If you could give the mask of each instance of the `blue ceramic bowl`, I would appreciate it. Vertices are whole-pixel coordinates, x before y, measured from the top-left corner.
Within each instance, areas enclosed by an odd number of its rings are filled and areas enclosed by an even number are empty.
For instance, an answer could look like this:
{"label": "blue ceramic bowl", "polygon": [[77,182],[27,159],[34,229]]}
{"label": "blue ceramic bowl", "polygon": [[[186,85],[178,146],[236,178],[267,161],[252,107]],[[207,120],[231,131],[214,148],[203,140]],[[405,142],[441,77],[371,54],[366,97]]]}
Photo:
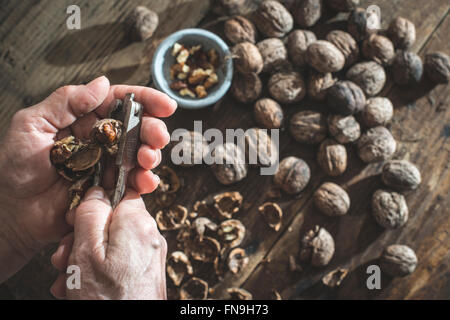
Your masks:
{"label": "blue ceramic bowl", "polygon": [[[175,100],[180,107],[188,109],[198,109],[213,105],[217,102],[224,96],[231,86],[233,75],[233,60],[225,57],[230,56],[230,50],[227,44],[219,37],[213,33],[202,29],[184,29],[173,34],[168,37],[160,44],[155,53],[152,64],[152,75],[153,81],[157,89],[165,93]],[[201,44],[205,50],[215,49],[219,55],[222,65],[216,72],[220,81],[208,91],[208,96],[201,99],[196,99],[188,97],[183,97],[177,92],[171,89],[170,70],[171,66],[175,63],[175,59],[171,54],[174,43],[179,43],[188,46],[192,46]]]}

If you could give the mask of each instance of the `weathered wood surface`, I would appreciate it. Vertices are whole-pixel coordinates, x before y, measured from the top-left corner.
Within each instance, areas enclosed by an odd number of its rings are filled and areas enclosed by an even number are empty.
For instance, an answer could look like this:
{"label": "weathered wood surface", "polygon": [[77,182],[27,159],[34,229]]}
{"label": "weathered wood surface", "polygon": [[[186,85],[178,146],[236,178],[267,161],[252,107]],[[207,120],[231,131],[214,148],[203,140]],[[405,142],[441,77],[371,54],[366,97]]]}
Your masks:
{"label": "weathered wood surface", "polygon": [[[270,231],[256,210],[266,199],[272,184],[272,177],[261,177],[257,169],[250,170],[248,178],[232,187],[222,187],[215,179],[207,167],[178,168],[177,172],[183,180],[183,189],[177,202],[191,209],[194,201],[215,193],[230,190],[238,190],[244,195],[245,207],[238,215],[249,231],[243,246],[251,258],[249,265],[238,275],[226,274],[220,282],[208,276],[210,269],[204,266],[199,269],[199,277],[210,278],[212,284],[218,283],[213,294],[215,298],[226,298],[225,289],[232,286],[242,286],[254,294],[255,298],[273,298],[273,290],[280,292],[283,298],[384,298],[393,299],[416,298],[450,298],[449,211],[449,129],[448,86],[432,87],[424,81],[418,89],[405,91],[388,85],[385,92],[393,101],[396,108],[392,131],[400,145],[395,157],[408,159],[417,164],[423,175],[423,183],[417,191],[406,194],[412,216],[406,227],[400,230],[387,232],[378,227],[371,216],[369,202],[372,194],[381,184],[379,177],[380,164],[365,167],[350,148],[351,164],[344,176],[330,180],[319,169],[315,160],[316,148],[302,146],[294,142],[287,132],[281,132],[281,158],[293,155],[306,159],[311,168],[313,177],[307,189],[296,199],[285,195],[276,201],[284,209],[283,226],[279,232]],[[176,1],[183,4],[183,11],[169,9],[168,1],[147,1],[164,17],[153,43],[126,45],[120,28],[112,23],[131,10],[134,1],[119,4],[112,2],[95,6],[92,1],[79,6],[89,15],[86,27],[92,28],[92,32],[79,31],[83,36],[73,38],[65,28],[65,9],[68,4],[63,1],[55,8],[44,11],[48,3],[42,0],[37,6],[27,2],[16,9],[11,1],[0,13],[0,38],[0,81],[2,99],[1,120],[6,123],[15,110],[40,99],[62,83],[85,82],[102,72],[108,74],[115,83],[121,82],[144,84],[148,82],[150,54],[162,37],[179,28],[196,25],[206,13],[209,1]],[[376,1],[363,1],[363,5],[376,4],[382,8],[383,27],[387,25],[393,16],[401,15],[413,21],[417,29],[417,40],[413,50],[423,53],[438,50],[449,53],[449,5],[447,0],[431,0],[419,10],[409,1],[380,0]],[[393,243],[404,243],[416,250],[420,261],[419,267],[412,276],[402,279],[383,279],[381,291],[371,292],[365,287],[366,280],[365,267],[376,259],[384,247]],[[228,97],[215,108],[198,111],[179,110],[167,123],[170,130],[177,128],[193,129],[193,120],[202,120],[204,128],[241,128],[246,129],[255,126],[252,114],[252,107],[240,105]],[[315,224],[323,225],[334,235],[338,249],[329,267],[322,269],[305,268],[303,272],[291,272],[288,265],[289,255],[298,256],[298,245],[301,235]],[[38,257],[3,287],[12,296],[19,298],[49,298],[48,289],[55,274],[48,264],[50,250]],[[311,203],[311,194],[323,181],[337,181],[346,187],[352,199],[352,207],[348,216],[337,219],[325,218],[316,211]],[[352,270],[339,289],[331,290],[320,285],[321,277],[332,269],[344,266]],[[285,107],[287,117],[298,110],[322,106],[306,101],[297,106]],[[25,41],[13,38],[18,34],[28,38],[26,31],[31,25],[35,26],[33,35]],[[91,48],[85,56],[73,53],[79,40],[81,47]],[[46,21],[45,28],[31,23],[28,14]],[[323,34],[329,29],[342,26],[340,22],[334,22],[316,32]],[[152,196],[147,196],[146,201],[151,212],[156,210]],[[173,234],[167,233],[169,245],[174,248]],[[170,163],[169,150],[165,150],[165,164]],[[96,25],[109,25],[101,33]],[[59,22],[58,28],[46,20]],[[106,5],[110,10],[100,10]],[[173,25],[177,21],[183,24]]]}

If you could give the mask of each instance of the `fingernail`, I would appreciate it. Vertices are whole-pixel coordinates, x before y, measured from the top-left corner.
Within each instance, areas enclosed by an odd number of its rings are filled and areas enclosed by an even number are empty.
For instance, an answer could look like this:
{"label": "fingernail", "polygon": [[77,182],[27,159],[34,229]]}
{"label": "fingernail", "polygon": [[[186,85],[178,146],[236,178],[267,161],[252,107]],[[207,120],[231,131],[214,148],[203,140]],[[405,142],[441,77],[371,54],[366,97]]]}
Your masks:
{"label": "fingernail", "polygon": [[103,75],[103,76],[98,77],[94,79],[87,84],[87,86],[91,86],[97,84],[99,82],[105,81],[105,80],[109,82],[110,81],[106,78],[107,77]]}
{"label": "fingernail", "polygon": [[154,176],[157,182],[158,187],[160,183],[160,181],[161,181],[159,176],[155,174]]}
{"label": "fingernail", "polygon": [[170,103],[172,108],[176,109],[177,107],[177,102],[173,99],[171,97],[170,101],[171,99]]}

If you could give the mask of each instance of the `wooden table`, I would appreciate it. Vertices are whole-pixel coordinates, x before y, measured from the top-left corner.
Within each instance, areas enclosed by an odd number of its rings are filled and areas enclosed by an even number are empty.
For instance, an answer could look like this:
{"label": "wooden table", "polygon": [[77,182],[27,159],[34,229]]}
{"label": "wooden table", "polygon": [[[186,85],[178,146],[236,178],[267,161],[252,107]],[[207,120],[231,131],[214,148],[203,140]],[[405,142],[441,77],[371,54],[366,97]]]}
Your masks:
{"label": "wooden table", "polygon": [[[394,102],[395,114],[391,129],[398,143],[395,159],[408,159],[417,165],[422,173],[423,181],[419,189],[406,195],[411,219],[401,230],[386,231],[377,226],[370,213],[370,199],[374,191],[382,185],[379,176],[381,164],[365,166],[356,157],[353,148],[349,148],[350,156],[349,168],[343,176],[331,179],[322,173],[315,161],[316,148],[299,145],[284,130],[281,134],[281,157],[297,156],[306,160],[312,171],[312,179],[305,191],[295,198],[284,195],[276,201],[284,211],[282,228],[277,232],[268,229],[256,210],[267,199],[273,178],[260,176],[258,169],[250,169],[248,179],[230,187],[221,186],[206,166],[176,169],[183,182],[183,189],[177,202],[191,210],[194,201],[218,192],[237,190],[244,196],[244,208],[237,216],[247,226],[248,234],[243,245],[251,259],[248,266],[238,275],[227,273],[214,287],[212,298],[225,298],[227,287],[242,287],[253,293],[254,298],[273,299],[276,290],[283,299],[325,298],[348,299],[450,299],[450,186],[449,153],[450,118],[448,86],[433,86],[425,80],[420,86],[411,90],[402,90],[388,83],[383,93]],[[67,30],[65,10],[74,1],[22,1],[18,4],[11,0],[0,8],[0,135],[4,134],[11,116],[18,110],[41,100],[56,88],[64,84],[84,83],[101,74],[106,74],[113,83],[148,84],[152,52],[164,37],[181,28],[196,26],[210,20],[210,2],[206,0],[91,1],[78,0],[82,15],[82,30]],[[426,53],[439,50],[449,54],[450,31],[449,4],[447,0],[428,0],[425,7],[420,0],[377,1],[362,1],[362,5],[376,4],[381,7],[383,27],[395,16],[400,15],[414,21],[417,31],[417,40],[413,49],[423,57]],[[249,128],[255,126],[251,106],[239,105],[228,96],[217,107],[199,111],[178,110],[167,122],[169,129],[182,128],[193,129],[193,120],[202,120],[204,129]],[[48,291],[56,275],[49,262],[54,245],[31,261],[25,268],[0,287],[0,298],[31,299],[51,299]],[[374,263],[386,246],[394,243],[407,244],[415,250],[420,261],[418,268],[411,276],[399,279],[382,278],[382,290],[368,290],[366,286],[366,267]],[[336,253],[329,266],[321,269],[306,267],[301,272],[289,270],[289,256],[298,256],[300,236],[317,223],[332,232],[337,244]],[[315,210],[311,202],[312,193],[325,181],[335,181],[348,189],[353,205],[348,215],[338,219],[326,218]],[[139,2],[159,12],[161,25],[151,42],[129,44],[123,31],[123,19]],[[322,285],[321,277],[340,266],[351,271],[339,288],[331,289]],[[287,117],[298,110],[315,107],[314,103],[304,100],[297,106],[285,107]],[[152,196],[146,196],[146,202],[151,213],[157,211]],[[327,29],[342,25],[336,22],[316,31],[322,36]],[[173,234],[167,233],[169,247],[174,248]],[[169,150],[165,150],[164,164],[170,163]],[[204,269],[200,269],[199,277],[208,277]]]}

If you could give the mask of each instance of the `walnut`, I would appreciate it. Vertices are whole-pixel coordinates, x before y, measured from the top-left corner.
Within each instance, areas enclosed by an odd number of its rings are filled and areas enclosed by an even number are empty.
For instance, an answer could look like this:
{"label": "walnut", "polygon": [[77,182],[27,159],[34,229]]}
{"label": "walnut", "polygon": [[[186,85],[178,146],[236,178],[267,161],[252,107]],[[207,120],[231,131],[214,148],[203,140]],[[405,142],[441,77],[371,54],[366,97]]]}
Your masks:
{"label": "walnut", "polygon": [[181,142],[175,145],[172,149],[172,153],[175,153],[181,160],[181,162],[174,161],[173,160],[174,164],[183,166],[187,167],[202,163],[204,157],[208,151],[208,145],[205,139],[201,133],[194,131],[190,131],[183,133]]}
{"label": "walnut", "polygon": [[450,82],[450,59],[448,55],[444,53],[440,52],[430,53],[426,55],[424,68],[427,75],[432,81],[438,84],[445,84]]}
{"label": "walnut", "polygon": [[242,195],[238,192],[226,192],[213,196],[213,205],[217,213],[221,219],[228,219],[232,218],[233,214],[237,213],[240,209],[243,201]]}
{"label": "walnut", "polygon": [[421,182],[421,176],[420,172],[417,167],[408,161],[404,160],[391,160],[384,165],[382,171],[382,181],[389,187],[400,191],[417,189]]}
{"label": "walnut", "polygon": [[57,165],[64,164],[70,157],[78,152],[78,151],[87,145],[79,139],[78,139],[73,136],[69,136],[55,142],[53,147],[50,153],[50,157],[52,164]]}
{"label": "walnut", "polygon": [[331,136],[337,141],[342,144],[352,143],[358,140],[361,134],[360,125],[353,116],[330,115],[327,120],[328,122],[328,129]]}
{"label": "walnut", "polygon": [[252,300],[253,298],[252,294],[245,290],[241,288],[228,288],[227,291],[230,295],[230,300]]}
{"label": "walnut", "polygon": [[170,255],[167,261],[167,273],[169,277],[173,282],[175,286],[179,286],[183,280],[185,276],[193,275],[193,269],[191,264],[188,258],[184,252],[180,251],[173,251]]}
{"label": "walnut", "polygon": [[395,55],[395,51],[393,43],[387,38],[383,36],[375,34],[371,35],[365,39],[362,45],[362,51],[363,55],[366,59],[373,60],[378,63],[382,65],[389,66],[392,62]]}
{"label": "walnut", "polygon": [[243,42],[247,42],[254,43],[256,42],[256,31],[255,27],[252,22],[245,18],[240,16],[236,16],[231,18],[225,22],[224,29],[224,33],[227,38],[231,43],[236,44]]}
{"label": "walnut", "polygon": [[292,62],[297,66],[302,67],[306,65],[306,55],[307,49],[312,42],[318,41],[314,33],[310,31],[306,30],[294,30],[289,34],[288,41],[288,50],[289,56]]}
{"label": "walnut", "polygon": [[249,259],[244,249],[240,248],[235,248],[230,251],[227,261],[227,264],[230,271],[234,274],[236,274],[242,271],[247,265],[249,261]]}
{"label": "walnut", "polygon": [[364,93],[360,87],[354,83],[350,81],[339,81],[334,85],[327,90],[327,103],[332,112],[344,115],[351,115],[362,111],[366,103],[366,99]]}
{"label": "walnut", "polygon": [[282,37],[292,30],[294,23],[292,15],[289,12],[280,2],[276,1],[271,1],[269,0],[262,3],[257,10],[254,15],[254,21],[257,27],[262,34],[267,37],[275,37],[280,38]]}
{"label": "walnut", "polygon": [[261,72],[263,67],[263,59],[260,52],[257,47],[253,44],[249,42],[244,42],[236,45],[232,50],[233,54],[237,57],[235,64],[237,70],[244,74],[255,73],[257,74]]}
{"label": "walnut", "polygon": [[310,65],[319,72],[325,73],[330,72],[337,72],[343,69],[345,62],[345,58],[343,54],[335,45],[328,41],[319,40],[309,45],[306,55],[306,59],[309,64]]}
{"label": "walnut", "polygon": [[326,286],[330,288],[332,288],[339,287],[347,275],[349,271],[349,269],[341,268],[339,268],[332,271],[326,275],[322,278],[322,283]]}
{"label": "walnut", "polygon": [[388,124],[391,120],[393,116],[394,111],[393,106],[391,102],[388,98],[380,97],[375,97],[377,98],[372,98],[368,100],[366,105],[362,113],[362,118],[365,125],[369,127],[384,126]]}
{"label": "walnut", "polygon": [[290,132],[296,141],[306,144],[318,144],[322,142],[326,137],[327,133],[327,127],[326,123],[325,116],[319,112],[306,110],[307,111],[301,111],[297,113],[291,118],[290,123]]}
{"label": "walnut", "polygon": [[281,228],[282,218],[283,213],[281,208],[280,208],[278,204],[274,203],[268,202],[259,207],[258,210],[265,220],[270,227],[277,231]]}
{"label": "walnut", "polygon": [[267,133],[267,130],[258,128],[252,128],[245,131],[246,152],[247,162],[252,165],[256,165],[260,166],[269,167],[276,164],[278,160],[279,156],[278,151],[278,147]]}
{"label": "walnut", "polygon": [[407,222],[408,218],[408,208],[404,196],[398,193],[382,190],[377,190],[374,194],[372,198],[372,212],[373,216],[379,225],[387,229],[396,229],[402,227]]}
{"label": "walnut", "polygon": [[156,221],[160,230],[163,231],[170,231],[179,229],[183,227],[187,219],[188,212],[186,208],[180,205],[176,205],[169,208],[161,210],[156,213]]}
{"label": "walnut", "polygon": [[301,27],[310,27],[316,24],[316,23],[320,18],[322,14],[322,0],[304,0],[302,1],[298,1],[295,6],[294,11],[294,19],[297,24]]}
{"label": "walnut", "polygon": [[245,156],[240,148],[238,148],[235,144],[231,143],[226,143],[223,145],[219,145],[213,150],[212,155],[215,159],[219,160],[223,163],[215,163],[210,166],[215,176],[219,182],[225,185],[229,185],[240,181],[247,176],[247,166],[245,163]]}
{"label": "walnut", "polygon": [[387,160],[392,157],[396,150],[397,144],[395,140],[389,130],[381,126],[370,129],[365,133],[360,138],[357,143],[359,157],[366,163],[378,162]]}
{"label": "walnut", "polygon": [[183,285],[180,290],[180,299],[183,300],[204,300],[207,298],[208,292],[208,283],[205,281],[201,279],[194,277],[193,277],[185,283]]}
{"label": "walnut", "polygon": [[262,41],[257,44],[257,48],[258,48],[262,56],[264,63],[263,67],[263,71],[270,73],[284,66],[288,61],[288,55],[287,50],[284,44],[280,39],[276,38],[270,38]]}
{"label": "walnut", "polygon": [[68,159],[67,159],[65,163],[65,167],[75,172],[84,171],[95,166],[100,160],[102,156],[103,152],[102,148],[97,144],[89,144],[84,147],[80,149],[75,153]]}
{"label": "walnut", "polygon": [[405,50],[410,48],[415,43],[416,39],[416,30],[414,24],[410,21],[406,19],[401,17],[397,17],[391,21],[387,33],[390,38],[394,44],[396,49],[400,49]]}
{"label": "walnut", "polygon": [[264,98],[257,101],[254,106],[254,114],[255,120],[258,125],[266,129],[279,129],[283,122],[284,117],[282,108],[277,102],[273,100],[268,98]]}
{"label": "walnut", "polygon": [[96,122],[90,134],[91,139],[97,142],[97,143],[106,147],[111,147],[114,145],[118,145],[122,134],[122,126],[123,126],[122,122],[114,119],[103,119]]}
{"label": "walnut", "polygon": [[346,214],[350,207],[350,199],[346,191],[338,185],[333,183],[328,182],[321,185],[319,189],[315,192],[313,197],[316,208],[323,213],[328,216],[334,217],[338,216],[342,216]]}
{"label": "walnut", "polygon": [[368,61],[370,62],[363,62],[356,64],[347,71],[346,77],[350,80],[357,84],[368,96],[374,96],[381,92],[385,85],[386,81],[386,74],[384,68],[376,62]]}
{"label": "walnut", "polygon": [[321,73],[311,70],[308,81],[308,95],[311,99],[320,101],[325,100],[326,96],[327,90],[337,82],[337,79],[333,77],[332,73]]}
{"label": "walnut", "polygon": [[203,239],[197,238],[187,243],[186,250],[188,253],[194,260],[206,263],[212,263],[217,260],[220,254],[221,246],[219,242],[215,239],[210,237],[201,237]]}
{"label": "walnut", "polygon": [[347,152],[345,146],[342,145],[331,139],[327,139],[320,145],[319,150],[317,156],[318,164],[327,175],[334,176],[338,176],[344,173],[347,168]]}
{"label": "walnut", "polygon": [[302,261],[309,262],[312,266],[319,267],[323,267],[329,264],[334,254],[335,250],[335,244],[333,238],[329,232],[325,229],[318,226],[315,226],[312,230],[308,231],[302,239],[301,242],[300,260]]}
{"label": "walnut", "polygon": [[248,74],[241,74],[239,73],[234,76],[233,81],[231,88],[231,92],[234,98],[240,102],[245,104],[254,102],[258,99],[261,94],[262,90],[262,83],[258,75],[254,73]]}
{"label": "walnut", "polygon": [[379,20],[375,13],[369,12],[364,8],[354,8],[351,12],[348,18],[347,27],[348,32],[358,41],[361,41],[371,34],[376,32],[378,30],[374,26],[372,22],[374,19]]}
{"label": "walnut", "polygon": [[384,251],[380,259],[380,266],[382,271],[393,277],[403,277],[412,274],[416,268],[418,263],[417,257],[415,253],[412,249],[405,245],[389,245]]}
{"label": "walnut", "polygon": [[219,227],[218,234],[219,238],[225,246],[229,248],[233,248],[239,246],[245,238],[246,230],[245,226],[238,220],[234,219],[230,219],[222,222]]}
{"label": "walnut", "polygon": [[336,11],[341,12],[346,12],[350,11],[358,6],[360,2],[360,0],[326,0],[327,4],[333,9]]}
{"label": "walnut", "polygon": [[359,47],[357,43],[353,37],[349,33],[339,30],[334,30],[327,34],[326,40],[333,44],[341,51],[345,58],[345,67],[351,66],[358,60],[359,56]]}
{"label": "walnut", "polygon": [[304,160],[294,157],[288,157],[282,160],[276,173],[274,177],[274,181],[275,185],[284,191],[289,194],[298,194],[306,187],[309,182],[311,175],[310,168]]}
{"label": "walnut", "polygon": [[160,182],[158,188],[156,192],[159,193],[175,193],[180,189],[181,185],[180,181],[177,174],[176,174],[174,170],[167,166],[163,166],[159,168],[158,168],[156,172],[160,179]]}
{"label": "walnut", "polygon": [[213,233],[213,234],[217,231],[218,227],[216,223],[212,222],[209,218],[205,217],[198,217],[192,222],[191,227],[194,232],[195,232],[197,237],[198,237],[199,241],[203,241],[205,235],[208,234]]}
{"label": "walnut", "polygon": [[304,80],[301,74],[297,72],[279,72],[272,75],[270,79],[268,84],[269,92],[274,99],[281,103],[289,104],[301,101],[305,97],[306,93],[306,89]]}
{"label": "walnut", "polygon": [[423,66],[421,58],[416,54],[410,51],[399,51],[396,55],[393,61],[393,66],[392,73],[394,82],[399,85],[409,85],[418,84],[421,80],[423,72]]}
{"label": "walnut", "polygon": [[133,39],[139,41],[144,41],[151,38],[157,28],[159,23],[159,19],[157,14],[144,6],[137,6],[132,12],[128,18],[128,23],[131,27],[131,34]]}

